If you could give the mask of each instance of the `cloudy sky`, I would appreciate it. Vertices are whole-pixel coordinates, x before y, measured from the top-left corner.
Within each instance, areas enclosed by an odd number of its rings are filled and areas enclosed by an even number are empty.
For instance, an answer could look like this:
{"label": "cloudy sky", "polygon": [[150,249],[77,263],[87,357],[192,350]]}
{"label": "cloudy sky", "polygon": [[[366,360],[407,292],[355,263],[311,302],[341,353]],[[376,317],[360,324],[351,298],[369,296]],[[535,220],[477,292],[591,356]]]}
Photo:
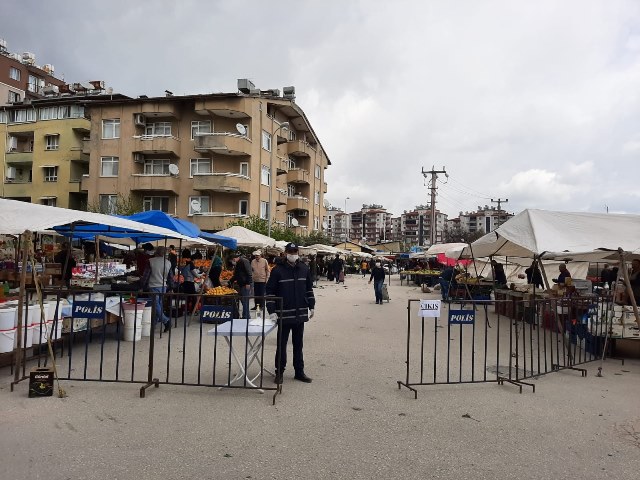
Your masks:
{"label": "cloudy sky", "polygon": [[0,37],[5,39],[11,52],[32,51],[38,64],[52,63],[69,82],[104,79],[115,91],[129,95],[163,95],[165,89],[181,94],[236,91],[236,78],[249,78],[262,89],[296,86],[297,102],[306,112],[333,164],[327,172],[329,202],[352,211],[364,203],[380,203],[397,215],[430,200],[422,169],[447,170],[438,180],[437,207],[452,216],[500,198],[510,200],[502,207],[516,213],[526,208],[578,211],[640,213],[640,2],[608,0],[466,1],[290,0],[215,0],[75,2],[71,1],[3,0],[0,4]]}

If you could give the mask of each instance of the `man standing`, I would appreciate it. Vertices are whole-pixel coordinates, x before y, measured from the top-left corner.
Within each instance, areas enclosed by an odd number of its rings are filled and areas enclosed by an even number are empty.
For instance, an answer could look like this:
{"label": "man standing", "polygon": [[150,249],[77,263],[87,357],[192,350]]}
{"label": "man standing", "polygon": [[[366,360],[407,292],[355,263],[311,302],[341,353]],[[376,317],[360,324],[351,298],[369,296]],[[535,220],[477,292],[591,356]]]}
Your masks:
{"label": "man standing", "polygon": [[381,261],[376,261],[373,269],[372,269],[370,278],[368,283],[370,284],[373,279],[374,283],[374,289],[376,304],[383,305],[383,288],[385,277],[385,272],[381,265]]}
{"label": "man standing", "polygon": [[242,256],[240,252],[237,251],[230,254],[231,261],[234,266],[234,271],[233,275],[229,281],[229,285],[237,283],[243,309],[243,315],[245,319],[250,320],[249,297],[251,294],[251,288],[253,280],[251,266],[248,260]]}
{"label": "man standing", "polygon": [[149,267],[145,276],[141,281],[144,286],[146,280],[148,280],[149,291],[155,294],[156,321],[164,324],[164,332],[168,332],[171,328],[171,323],[170,318],[165,315],[163,311],[163,295],[166,291],[166,282],[169,271],[171,268],[171,264],[169,260],[165,258],[165,247],[160,246],[155,249],[154,257],[149,260]]}
{"label": "man standing", "polygon": [[[254,285],[254,297],[264,297],[265,293],[266,282],[268,281],[270,275],[270,271],[267,260],[262,257],[262,250],[257,250],[253,252],[254,258],[251,263],[252,273]],[[264,300],[262,299],[254,298],[254,311],[259,305],[264,312]]]}
{"label": "man standing", "polygon": [[63,242],[61,245],[61,249],[54,257],[54,262],[60,264],[61,268],[62,278],[66,287],[69,288],[70,286],[70,281],[72,277],[72,271],[76,266],[76,261],[71,253],[70,246],[68,242]]}
{"label": "man standing", "polygon": [[[315,301],[312,278],[308,266],[299,260],[297,244],[289,243],[285,246],[286,260],[278,264],[272,272],[266,286],[267,297],[277,297],[282,298],[282,313],[279,339],[275,359],[275,368],[276,372],[275,383],[281,384],[287,361],[286,349],[290,332],[292,334],[294,378],[305,383],[311,383],[312,379],[304,373],[303,346],[304,324],[314,315]],[[267,309],[272,319],[277,319],[277,312],[280,306],[275,300],[267,300]]]}
{"label": "man standing", "polygon": [[340,274],[343,270],[344,266],[344,262],[343,261],[339,256],[339,254],[336,254],[334,259],[332,263],[332,269],[335,277],[336,283],[340,283]]}

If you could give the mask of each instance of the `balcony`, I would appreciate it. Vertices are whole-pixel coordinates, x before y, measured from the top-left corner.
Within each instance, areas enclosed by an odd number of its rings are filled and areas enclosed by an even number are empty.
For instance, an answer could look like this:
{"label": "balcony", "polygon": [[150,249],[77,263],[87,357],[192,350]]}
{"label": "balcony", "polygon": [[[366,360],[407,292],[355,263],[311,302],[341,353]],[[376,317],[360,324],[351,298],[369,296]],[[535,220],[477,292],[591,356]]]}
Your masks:
{"label": "balcony", "polygon": [[230,223],[239,219],[245,219],[249,217],[238,214],[232,214],[221,212],[210,212],[208,213],[193,215],[189,217],[189,221],[197,225],[202,230],[210,230],[217,231],[225,229]]}
{"label": "balcony", "polygon": [[171,118],[180,119],[180,104],[177,102],[149,102],[147,103],[143,103],[140,108],[140,112],[148,119],[165,118]]}
{"label": "balcony", "polygon": [[214,153],[222,155],[239,156],[244,156],[251,155],[252,143],[250,139],[245,136],[232,133],[213,133],[209,134],[200,134],[194,137],[194,150],[203,153]]}
{"label": "balcony", "polygon": [[12,151],[6,153],[6,163],[11,164],[18,164],[33,163],[33,152],[24,152]]}
{"label": "balcony", "polygon": [[82,140],[82,148],[81,150],[82,154],[90,155],[91,149],[91,145],[90,138],[86,138]]}
{"label": "balcony", "polygon": [[148,154],[159,154],[172,155],[175,157],[179,157],[180,145],[180,140],[174,136],[168,135],[141,135],[133,137],[133,151]]}
{"label": "balcony", "polygon": [[250,193],[251,180],[248,177],[237,174],[229,173],[214,173],[212,174],[194,175],[193,180],[193,189],[204,192],[208,191],[213,192],[240,193]]}
{"label": "balcony", "polygon": [[287,205],[287,211],[299,210],[308,211],[309,209],[309,199],[301,196],[295,196],[291,197],[288,197],[286,205]]}
{"label": "balcony", "polygon": [[5,181],[4,188],[4,198],[22,198],[31,197],[34,192],[32,186],[32,182],[22,181]]}
{"label": "balcony", "polygon": [[84,174],[80,180],[80,191],[85,192],[87,192],[89,187],[90,179],[88,174]]}
{"label": "balcony", "polygon": [[276,189],[275,194],[274,192],[273,198],[277,206],[280,205],[287,205],[288,203],[288,195],[286,191],[284,190]]}
{"label": "balcony", "polygon": [[76,180],[71,180],[69,181],[68,190],[69,193],[79,193],[83,192],[82,188],[82,184],[80,179]]}
{"label": "balcony", "polygon": [[132,174],[131,191],[156,191],[170,192],[178,195],[179,185],[179,180],[176,176],[168,175],[156,175]]}
{"label": "balcony", "polygon": [[295,168],[297,169],[290,169],[287,174],[287,183],[302,183],[309,184],[309,172],[303,169]]}
{"label": "balcony", "polygon": [[287,153],[290,155],[297,156],[310,157],[315,155],[316,150],[312,148],[309,144],[301,140],[294,140],[287,143]]}
{"label": "balcony", "polygon": [[275,161],[274,161],[276,169],[276,175],[280,175],[288,173],[289,169],[289,163],[288,158],[277,155]]}

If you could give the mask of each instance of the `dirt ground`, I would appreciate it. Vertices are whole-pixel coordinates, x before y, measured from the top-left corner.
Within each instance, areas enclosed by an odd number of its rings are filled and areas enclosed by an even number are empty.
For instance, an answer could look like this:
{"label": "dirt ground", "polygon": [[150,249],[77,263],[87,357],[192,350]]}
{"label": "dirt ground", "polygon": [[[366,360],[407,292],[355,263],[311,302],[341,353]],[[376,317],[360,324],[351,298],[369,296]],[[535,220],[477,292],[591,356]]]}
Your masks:
{"label": "dirt ground", "polygon": [[[9,368],[0,369],[0,445],[3,479],[282,479],[298,478],[319,479],[540,479],[638,479],[640,470],[640,360],[606,360],[602,377],[596,377],[598,363],[587,364],[588,376],[571,371],[552,373],[535,379],[536,392],[498,384],[418,386],[418,397],[396,383],[405,377],[407,300],[437,297],[420,293],[416,286],[400,285],[397,275],[391,279],[389,304],[375,305],[372,286],[359,275],[348,275],[344,286],[322,280],[316,289],[316,316],[305,326],[305,372],[314,379],[310,385],[294,381],[292,369],[286,370],[282,392],[272,406],[272,393],[199,387],[162,385],[139,399],[139,385],[98,382],[62,382],[68,397],[27,398],[28,381],[21,382],[11,394]],[[275,347],[272,338],[266,342],[266,351]],[[270,368],[271,360],[265,355],[265,365]]]}

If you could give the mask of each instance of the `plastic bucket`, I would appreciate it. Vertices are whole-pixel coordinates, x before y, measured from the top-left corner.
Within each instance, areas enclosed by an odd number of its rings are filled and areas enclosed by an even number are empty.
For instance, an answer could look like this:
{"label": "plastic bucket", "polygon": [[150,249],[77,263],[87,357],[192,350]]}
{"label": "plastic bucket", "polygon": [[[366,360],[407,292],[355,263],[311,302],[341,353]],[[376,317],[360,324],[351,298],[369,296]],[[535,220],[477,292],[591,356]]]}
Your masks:
{"label": "plastic bucket", "polygon": [[14,346],[16,330],[15,328],[10,328],[12,329],[0,330],[0,353],[8,353],[14,351]]}
{"label": "plastic bucket", "polygon": [[42,323],[38,322],[37,324],[33,325],[33,345],[36,345],[47,342],[47,335],[46,322]]}
{"label": "plastic bucket", "polygon": [[145,337],[149,337],[151,333],[151,329],[152,307],[147,305],[143,310],[143,314],[141,324],[141,335]]}
{"label": "plastic bucket", "polygon": [[[30,325],[23,327],[22,334],[22,341],[24,348],[31,348],[33,344],[33,339],[34,325]],[[18,344],[18,337],[17,332],[14,338],[14,348],[17,348]],[[26,333],[26,339],[25,336],[25,331]],[[15,330],[17,331],[17,327]]]}
{"label": "plastic bucket", "polygon": [[9,330],[15,328],[17,323],[17,307],[4,307],[0,309],[0,330]]}
{"label": "plastic bucket", "polygon": [[122,306],[124,311],[123,322],[124,323],[123,336],[123,341],[137,341],[141,340],[142,334],[142,320],[146,303],[134,304],[127,304],[123,303]]}
{"label": "plastic bucket", "polygon": [[[62,320],[58,320],[56,331],[54,331],[54,322],[55,321],[51,320],[46,322],[47,324],[47,330],[49,334],[51,337],[52,341],[60,339],[62,334],[62,328],[63,324]],[[44,339],[44,335],[43,333],[43,337]]]}

